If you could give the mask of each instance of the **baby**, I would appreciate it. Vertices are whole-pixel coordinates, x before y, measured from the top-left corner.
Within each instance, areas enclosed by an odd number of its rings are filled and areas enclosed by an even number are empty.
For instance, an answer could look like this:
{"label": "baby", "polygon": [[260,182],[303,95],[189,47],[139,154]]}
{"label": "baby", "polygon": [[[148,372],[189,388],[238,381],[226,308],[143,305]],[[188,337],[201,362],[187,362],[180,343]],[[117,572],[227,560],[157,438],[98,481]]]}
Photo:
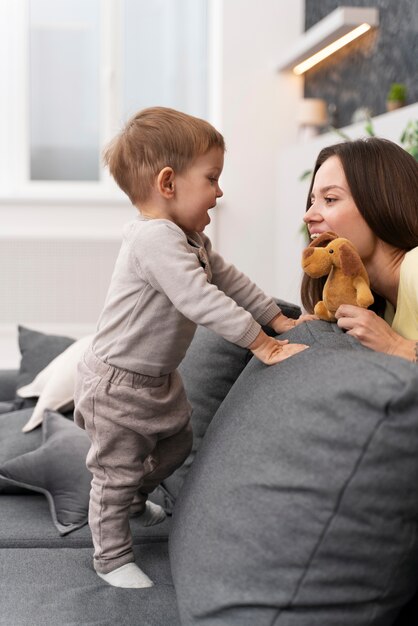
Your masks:
{"label": "baby", "polygon": [[148,500],[148,494],[165,478],[184,462],[192,446],[191,409],[177,368],[193,338],[197,325],[203,325],[231,342],[249,349],[266,365],[275,364],[303,350],[306,346],[277,340],[264,333],[260,325],[270,325],[277,334],[312,316],[303,316],[296,321],[286,317],[274,301],[244,275],[212,249],[210,240],[202,233],[210,221],[208,212],[222,195],[219,180],[223,167],[225,146],[223,136],[205,121],[171,109],[158,107],[144,110],[135,115],[105,151],[105,160],[113,177],[138,210],[138,216],[125,227],[123,241],[116,263],[107,297],[91,347],[79,365],[76,395],[75,422],[86,430],[92,442],[86,463],[93,476],[90,495],[89,522],[94,542],[94,567],[98,575],[112,586],[141,588],[154,584],[135,563],[128,518],[134,512],[147,525],[159,523],[165,518],[164,510]]}

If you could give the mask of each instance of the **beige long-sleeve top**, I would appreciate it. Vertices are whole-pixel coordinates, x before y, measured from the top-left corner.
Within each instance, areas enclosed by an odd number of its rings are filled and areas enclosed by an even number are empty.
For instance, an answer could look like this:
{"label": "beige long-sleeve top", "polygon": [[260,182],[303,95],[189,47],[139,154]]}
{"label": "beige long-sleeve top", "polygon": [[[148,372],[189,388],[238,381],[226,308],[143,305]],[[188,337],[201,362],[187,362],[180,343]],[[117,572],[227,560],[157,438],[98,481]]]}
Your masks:
{"label": "beige long-sleeve top", "polygon": [[387,302],[385,315],[385,319],[399,335],[407,339],[418,341],[418,247],[415,247],[406,253],[401,264],[397,303],[395,312],[393,307]]}
{"label": "beige long-sleeve top", "polygon": [[159,376],[173,371],[181,362],[194,335],[197,325],[203,325],[231,342],[247,348],[259,334],[261,324],[267,324],[281,311],[276,303],[244,275],[213,250],[209,239],[203,234],[194,233],[187,235],[173,222],[162,219],[149,219],[139,216],[125,227],[122,245],[116,262],[104,308],[98,323],[98,329],[93,341],[93,350],[98,357],[114,366],[151,376]]}

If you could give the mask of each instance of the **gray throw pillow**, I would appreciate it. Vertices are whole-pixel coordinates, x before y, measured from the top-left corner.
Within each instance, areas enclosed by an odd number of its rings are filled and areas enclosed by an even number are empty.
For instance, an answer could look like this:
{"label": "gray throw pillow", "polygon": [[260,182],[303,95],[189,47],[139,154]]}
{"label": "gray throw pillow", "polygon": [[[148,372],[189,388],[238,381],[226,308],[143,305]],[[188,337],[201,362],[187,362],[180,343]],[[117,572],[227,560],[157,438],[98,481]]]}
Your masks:
{"label": "gray throw pillow", "polygon": [[5,403],[12,402],[15,396],[16,390],[16,386],[18,371],[17,369],[0,369],[0,399],[1,403]]}
{"label": "gray throw pillow", "polygon": [[[168,496],[161,503],[170,512],[188,471],[192,464],[210,423],[220,405],[252,356],[251,352],[227,341],[213,332],[203,327],[199,327],[182,363],[179,367],[179,371],[182,377],[188,398],[193,408],[192,418],[193,436],[193,447],[190,454],[182,466],[162,483],[162,487],[156,491],[164,490]],[[298,318],[301,312],[299,307],[282,300],[276,300],[285,315],[292,318]],[[158,497],[154,492],[154,500]]]}
{"label": "gray throw pillow", "polygon": [[[20,368],[17,376],[16,387],[17,389],[32,382],[36,375],[42,370],[56,357],[75,341],[73,338],[63,336],[47,334],[27,328],[22,326],[18,326],[18,339],[21,355]],[[23,399],[16,395],[15,400],[15,408],[20,409],[35,406],[37,398],[33,398]]]}
{"label": "gray throw pillow", "polygon": [[14,402],[0,402],[0,415],[3,414],[8,413],[13,411],[15,407]]}
{"label": "gray throw pillow", "polygon": [[[32,451],[39,447],[42,442],[42,434],[41,429],[36,429],[28,433],[23,433],[22,428],[29,419],[32,413],[33,409],[29,408],[18,411],[14,411],[0,415],[0,466],[5,462]],[[29,493],[26,489],[4,480],[0,477],[0,494],[5,493]]]}
{"label": "gray throw pillow", "polygon": [[[58,413],[46,410],[42,427],[42,443],[38,448],[0,464],[0,478],[7,483],[42,493],[48,498],[53,522],[62,536],[87,524],[91,474],[87,469],[85,463],[90,444],[87,434],[72,422]],[[32,432],[23,436],[30,437]]]}
{"label": "gray throw pillow", "polygon": [[265,626],[275,624],[282,626],[390,626],[401,608],[416,591],[418,582],[418,367],[407,361],[368,350],[333,324],[318,321],[306,323],[286,334],[289,339],[309,344],[311,348],[271,368],[253,358],[227,396],[213,420],[177,500],[170,542],[170,558],[182,623],[213,626]]}

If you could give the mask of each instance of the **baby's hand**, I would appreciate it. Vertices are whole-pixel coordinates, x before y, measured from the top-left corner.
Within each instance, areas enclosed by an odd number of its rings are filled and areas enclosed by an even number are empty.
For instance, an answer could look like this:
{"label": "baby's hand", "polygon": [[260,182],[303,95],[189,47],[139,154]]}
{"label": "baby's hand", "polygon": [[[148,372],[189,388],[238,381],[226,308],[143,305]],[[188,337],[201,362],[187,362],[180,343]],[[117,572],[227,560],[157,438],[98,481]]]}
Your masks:
{"label": "baby's hand", "polygon": [[272,365],[282,361],[306,349],[308,346],[301,344],[289,344],[288,340],[282,341],[276,339],[268,336],[261,330],[256,339],[249,347],[249,348],[257,358],[267,365]]}
{"label": "baby's hand", "polygon": [[275,332],[279,334],[287,331],[304,322],[312,320],[319,319],[316,315],[308,314],[301,315],[298,319],[293,319],[286,316],[282,313],[278,314],[269,324]]}
{"label": "baby's hand", "polygon": [[298,319],[294,320],[296,321],[296,326],[304,322],[315,320],[319,320],[319,318],[317,315],[313,314],[301,314]]}

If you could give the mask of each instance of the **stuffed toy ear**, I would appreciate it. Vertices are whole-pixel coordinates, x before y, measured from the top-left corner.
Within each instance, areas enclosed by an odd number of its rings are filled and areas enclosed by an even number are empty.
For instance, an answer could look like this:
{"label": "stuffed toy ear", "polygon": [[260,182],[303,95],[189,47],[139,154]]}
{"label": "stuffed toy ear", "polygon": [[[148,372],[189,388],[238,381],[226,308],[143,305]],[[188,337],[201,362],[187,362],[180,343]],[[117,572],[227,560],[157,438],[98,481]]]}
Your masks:
{"label": "stuffed toy ear", "polygon": [[317,247],[326,247],[326,245],[338,237],[336,233],[329,231],[321,234],[316,238],[312,240],[308,247],[310,248]]}
{"label": "stuffed toy ear", "polygon": [[360,257],[358,253],[354,247],[348,243],[342,243],[339,248],[340,254],[340,261],[342,272],[347,276],[355,276],[361,273],[363,265]]}

